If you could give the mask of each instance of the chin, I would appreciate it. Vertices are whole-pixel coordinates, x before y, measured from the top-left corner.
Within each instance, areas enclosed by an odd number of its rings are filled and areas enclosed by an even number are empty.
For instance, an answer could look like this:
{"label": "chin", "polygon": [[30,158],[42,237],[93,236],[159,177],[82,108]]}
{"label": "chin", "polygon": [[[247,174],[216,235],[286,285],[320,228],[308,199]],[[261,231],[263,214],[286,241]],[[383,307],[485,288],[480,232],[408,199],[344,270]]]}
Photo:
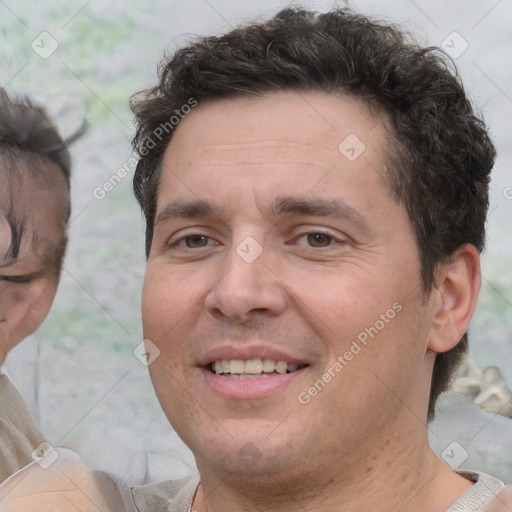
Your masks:
{"label": "chin", "polygon": [[268,479],[270,475],[274,475],[285,472],[289,472],[291,468],[300,468],[304,458],[303,453],[299,453],[299,444],[287,440],[281,436],[275,436],[272,440],[272,434],[258,435],[256,427],[253,431],[246,421],[246,427],[244,432],[238,431],[237,435],[230,435],[225,432],[218,437],[214,437],[211,432],[203,435],[196,433],[194,440],[184,438],[184,441],[196,456],[196,463],[200,471],[204,468],[219,474],[231,474],[239,478],[260,479]]}

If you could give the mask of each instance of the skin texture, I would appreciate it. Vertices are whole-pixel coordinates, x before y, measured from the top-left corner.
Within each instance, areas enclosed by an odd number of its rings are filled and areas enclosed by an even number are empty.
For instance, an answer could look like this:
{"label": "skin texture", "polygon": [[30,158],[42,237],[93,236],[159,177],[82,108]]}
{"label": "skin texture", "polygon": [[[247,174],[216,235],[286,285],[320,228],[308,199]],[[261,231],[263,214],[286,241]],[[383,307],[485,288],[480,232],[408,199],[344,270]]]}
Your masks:
{"label": "skin texture", "polygon": [[69,206],[69,194],[60,170],[55,164],[49,162],[42,164],[50,167],[44,174],[45,183],[36,178],[29,178],[23,174],[19,182],[15,182],[13,191],[4,180],[0,189],[0,205],[6,210],[10,196],[15,202],[14,210],[17,216],[23,220],[25,228],[18,257],[14,259],[7,257],[7,251],[11,242],[11,229],[3,211],[0,209],[0,364],[4,360],[10,350],[39,327],[48,314],[56,293],[59,275],[59,264],[65,248],[66,234],[66,213]]}
{"label": "skin texture", "polygon": [[[419,255],[414,234],[404,206],[393,200],[384,179],[389,133],[384,114],[370,110],[358,100],[319,93],[282,92],[249,98],[233,98],[200,105],[180,123],[165,153],[157,205],[157,220],[144,284],[142,310],[145,336],[161,351],[149,368],[156,393],[170,422],[195,455],[202,482],[193,507],[200,512],[256,510],[404,510],[441,511],[449,506],[472,485],[451,471],[429,450],[426,424],[427,408],[434,353],[450,349],[459,341],[470,320],[480,283],[478,254],[472,246],[463,246],[451,260],[438,268],[435,290],[425,295],[421,288]],[[247,398],[255,381],[235,381],[232,397],[218,392],[204,368],[210,352],[220,347],[235,354],[252,349],[262,357],[277,348],[289,358],[308,365],[271,392],[257,398]],[[395,303],[401,308],[338,372],[333,372],[334,363],[349,350],[358,335],[381,319]],[[351,162],[338,147],[352,133],[366,145],[363,153]],[[335,375],[305,406],[297,398],[330,370]],[[250,264],[242,256],[245,250],[254,255],[258,245],[263,251]],[[318,206],[334,203],[343,206],[332,212],[319,211]],[[208,202],[210,209],[199,208],[197,202]],[[318,208],[304,210],[305,202]]]}

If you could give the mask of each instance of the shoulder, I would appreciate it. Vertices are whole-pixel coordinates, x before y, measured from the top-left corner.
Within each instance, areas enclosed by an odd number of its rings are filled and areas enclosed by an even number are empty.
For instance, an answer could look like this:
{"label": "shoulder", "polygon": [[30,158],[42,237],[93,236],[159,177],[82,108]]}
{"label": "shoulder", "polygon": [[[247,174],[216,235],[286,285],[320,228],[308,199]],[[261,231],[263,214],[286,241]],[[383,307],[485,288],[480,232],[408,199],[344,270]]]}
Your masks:
{"label": "shoulder", "polygon": [[512,508],[512,485],[508,485],[503,487],[499,493],[493,498],[489,504],[484,510],[484,512],[509,512]]}
{"label": "shoulder", "polygon": [[40,446],[44,439],[32,417],[28,408],[21,395],[6,375],[0,371],[0,482],[4,481],[14,473],[34,461],[32,455],[36,447]]}
{"label": "shoulder", "polygon": [[98,509],[115,512],[123,511],[134,512],[134,506],[129,487],[111,475],[100,471],[92,470],[85,466],[76,453],[70,450],[60,448],[56,449],[52,448],[38,459],[17,472],[0,485],[0,509],[4,512],[61,512],[72,510],[82,510],[87,512]]}
{"label": "shoulder", "polygon": [[132,488],[132,493],[135,504],[139,512],[162,512],[166,511],[181,512],[189,512],[199,483],[199,475],[193,475],[185,478],[149,484]]}
{"label": "shoulder", "polygon": [[499,512],[512,510],[507,506],[508,502],[504,501],[502,497],[510,496],[510,487],[507,486],[500,480],[484,473],[460,470],[456,472],[474,483],[473,487],[465,494],[451,507],[445,512]]}

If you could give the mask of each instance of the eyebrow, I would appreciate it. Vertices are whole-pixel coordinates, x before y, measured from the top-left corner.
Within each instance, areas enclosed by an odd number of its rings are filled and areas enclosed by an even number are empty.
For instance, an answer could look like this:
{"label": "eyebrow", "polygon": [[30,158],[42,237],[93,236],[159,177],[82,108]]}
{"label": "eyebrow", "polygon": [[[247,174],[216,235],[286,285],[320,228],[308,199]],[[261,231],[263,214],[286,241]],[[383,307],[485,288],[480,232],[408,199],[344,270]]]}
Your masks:
{"label": "eyebrow", "polygon": [[[361,228],[368,228],[368,220],[351,205],[340,199],[307,198],[290,196],[282,196],[275,199],[268,208],[258,206],[261,211],[266,211],[272,216],[278,217],[286,215],[341,218],[350,222]],[[189,201],[176,200],[168,204],[156,217],[155,226],[166,221],[187,218],[215,217],[222,218],[223,211],[205,200]]]}
{"label": "eyebrow", "polygon": [[202,200],[192,201],[188,201],[176,200],[167,205],[157,216],[155,222],[155,226],[166,221],[184,218],[193,218],[215,216],[214,207],[207,202]]}
{"label": "eyebrow", "polygon": [[271,214],[275,216],[286,215],[308,216],[321,217],[332,217],[341,218],[346,220],[361,227],[366,227],[368,223],[364,216],[353,207],[343,200],[339,199],[307,198],[298,198],[291,196],[280,196],[272,203],[271,210]]}
{"label": "eyebrow", "polygon": [[[68,237],[66,233],[55,243],[47,240],[47,243],[50,247],[50,249],[46,249],[43,258],[39,259],[39,268],[35,271],[31,273],[22,275],[28,278],[37,278],[49,272],[60,272],[68,243]],[[22,261],[17,257],[10,257],[6,253],[4,256],[0,255],[0,272],[10,267],[14,267]],[[34,250],[32,246],[30,250]]]}

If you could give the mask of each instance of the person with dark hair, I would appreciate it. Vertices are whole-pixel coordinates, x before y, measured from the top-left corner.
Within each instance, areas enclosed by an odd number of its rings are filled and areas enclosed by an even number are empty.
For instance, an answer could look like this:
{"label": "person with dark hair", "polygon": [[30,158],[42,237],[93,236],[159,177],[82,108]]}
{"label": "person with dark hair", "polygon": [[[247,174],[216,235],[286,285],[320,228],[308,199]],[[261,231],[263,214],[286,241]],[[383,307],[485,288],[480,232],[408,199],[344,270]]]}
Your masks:
{"label": "person with dark hair", "polygon": [[199,476],[133,488],[133,495],[139,511],[273,511],[290,510],[473,511],[511,510],[512,491],[497,479],[479,472],[454,471],[431,451],[426,431],[440,393],[445,390],[467,346],[467,331],[480,287],[479,253],[484,249],[489,180],[496,153],[483,121],[477,116],[449,59],[438,49],[421,47],[396,27],[341,8],[322,14],[290,7],[269,20],[237,28],[224,35],[201,38],[180,49],[161,66],[159,85],[131,99],[137,127],[134,145],[140,157],[134,177],[134,192],[145,216],[147,266],[142,297],[143,326],[150,374],[158,399],[171,424],[195,456]]}
{"label": "person with dark hair", "polygon": [[[45,111],[25,98],[12,98],[0,88],[0,368],[10,350],[39,327],[48,314],[56,293],[67,243],[67,225],[70,215],[70,157],[67,145],[83,133],[85,124],[69,139],[64,141]],[[130,510],[133,505],[123,486],[104,473],[89,470],[71,450],[53,447],[47,442],[35,423],[24,400],[5,373],[0,370],[0,511],[7,512],[90,510]]]}
{"label": "person with dark hair", "polygon": [[[67,224],[70,213],[70,157],[67,148],[50,120],[42,109],[30,103],[29,99],[11,100],[4,89],[0,89],[0,286],[0,366],[10,350],[38,328],[48,314],[56,292],[67,241]],[[44,440],[34,423],[23,401],[5,374],[0,374],[0,386],[2,398],[0,425],[0,482],[15,472],[33,461],[31,454]]]}

